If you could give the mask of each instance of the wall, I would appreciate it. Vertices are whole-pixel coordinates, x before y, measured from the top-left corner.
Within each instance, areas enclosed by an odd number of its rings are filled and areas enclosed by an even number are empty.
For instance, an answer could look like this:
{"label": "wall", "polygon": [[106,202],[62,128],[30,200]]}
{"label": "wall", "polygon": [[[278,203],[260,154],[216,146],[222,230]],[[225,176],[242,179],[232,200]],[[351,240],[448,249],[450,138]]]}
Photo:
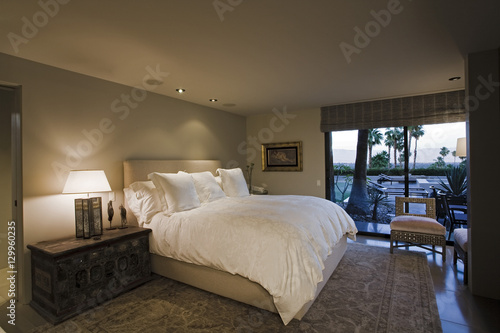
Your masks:
{"label": "wall", "polygon": [[[469,215],[469,284],[473,294],[496,299],[500,299],[500,267],[497,262],[500,255],[500,248],[498,244],[498,213],[495,208],[498,203],[500,184],[500,179],[496,171],[497,165],[494,161],[496,152],[494,147],[498,141],[498,130],[500,123],[500,50],[493,50],[468,55],[467,64],[468,90],[469,103],[468,140],[468,173],[469,185],[468,189]],[[472,200],[473,196],[477,200]]]}
{"label": "wall", "polygon": [[[115,209],[122,202],[123,174],[122,161],[128,159],[220,159],[223,165],[245,164],[245,156],[238,152],[238,143],[245,141],[245,118],[232,114],[148,92],[143,96],[129,87],[9,56],[0,53],[0,81],[22,84],[23,104],[22,108],[24,237],[25,244],[74,235],[74,195],[61,195],[68,169],[103,169],[116,196]],[[30,300],[29,268],[23,275],[28,295],[23,300]],[[128,104],[120,101],[124,95],[141,97]],[[25,249],[24,261],[29,262],[29,251]],[[107,202],[108,194],[102,194],[103,202]],[[115,214],[114,224],[118,223],[119,214]],[[120,103],[112,104],[117,99]]]}
{"label": "wall", "polygon": [[7,223],[12,220],[12,200],[11,155],[11,114],[13,107],[14,94],[9,90],[5,90],[0,87],[0,253],[3,253],[0,257],[0,269],[7,267],[7,252],[8,248],[7,237]]}
{"label": "wall", "polygon": [[[240,143],[240,151],[246,151],[248,163],[255,163],[252,180],[253,185],[266,187],[270,194],[285,194],[308,195],[325,198],[325,190],[324,181],[325,177],[324,164],[324,134],[320,132],[320,108],[290,112],[284,107],[274,109],[273,113],[262,115],[247,116],[247,141]],[[302,141],[303,149],[303,172],[262,172],[261,144],[265,143],[290,142],[293,141]]]}

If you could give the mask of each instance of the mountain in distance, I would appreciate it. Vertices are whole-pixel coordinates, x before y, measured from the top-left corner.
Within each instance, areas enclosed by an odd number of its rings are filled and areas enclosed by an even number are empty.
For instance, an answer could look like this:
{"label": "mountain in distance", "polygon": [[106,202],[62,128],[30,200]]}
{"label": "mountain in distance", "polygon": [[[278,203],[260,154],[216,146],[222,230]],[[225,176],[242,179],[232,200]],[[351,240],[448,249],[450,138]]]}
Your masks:
{"label": "mountain in distance", "polygon": [[[417,164],[430,164],[434,163],[438,156],[442,156],[439,153],[441,149],[439,148],[423,148],[417,150]],[[342,163],[347,164],[354,164],[356,156],[356,150],[337,149],[333,149],[333,158],[334,164]],[[453,157],[450,152],[444,159],[446,163],[451,164],[455,163],[459,164],[462,159]],[[373,152],[372,156],[375,156],[381,150],[378,150]],[[410,156],[410,165],[414,164],[413,163],[413,156]],[[393,151],[391,151],[391,163],[393,163]]]}

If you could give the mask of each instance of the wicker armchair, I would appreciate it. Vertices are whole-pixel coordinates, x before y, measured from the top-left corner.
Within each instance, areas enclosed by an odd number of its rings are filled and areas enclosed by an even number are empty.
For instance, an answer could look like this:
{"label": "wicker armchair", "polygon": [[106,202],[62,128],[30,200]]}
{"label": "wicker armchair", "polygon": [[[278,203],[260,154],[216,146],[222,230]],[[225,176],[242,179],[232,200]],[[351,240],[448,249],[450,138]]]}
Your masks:
{"label": "wicker armchair", "polygon": [[[393,253],[393,247],[401,247],[416,246],[438,253],[442,255],[443,262],[446,261],[446,238],[445,240],[446,228],[436,221],[436,207],[434,198],[396,197],[396,217],[392,220],[390,225],[391,229],[391,237],[390,252]],[[426,205],[426,214],[407,213],[405,207],[407,203],[418,203]],[[442,251],[436,250],[435,245],[442,246]],[[432,245],[432,248],[426,247],[423,245]],[[406,243],[398,245],[399,241]]]}

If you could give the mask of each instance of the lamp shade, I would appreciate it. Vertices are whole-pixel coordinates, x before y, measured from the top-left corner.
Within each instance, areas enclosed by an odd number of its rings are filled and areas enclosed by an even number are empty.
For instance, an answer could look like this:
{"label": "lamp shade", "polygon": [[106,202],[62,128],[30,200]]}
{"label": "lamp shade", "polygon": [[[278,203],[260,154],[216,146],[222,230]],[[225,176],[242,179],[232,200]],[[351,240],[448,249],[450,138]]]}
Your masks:
{"label": "lamp shade", "polygon": [[466,149],[466,139],[464,136],[463,138],[459,138],[457,139],[456,156],[461,157],[465,157],[467,156]]}
{"label": "lamp shade", "polygon": [[112,192],[109,183],[103,170],[76,170],[74,171],[70,171],[62,193],[66,194],[75,193],[86,193],[107,192]]}

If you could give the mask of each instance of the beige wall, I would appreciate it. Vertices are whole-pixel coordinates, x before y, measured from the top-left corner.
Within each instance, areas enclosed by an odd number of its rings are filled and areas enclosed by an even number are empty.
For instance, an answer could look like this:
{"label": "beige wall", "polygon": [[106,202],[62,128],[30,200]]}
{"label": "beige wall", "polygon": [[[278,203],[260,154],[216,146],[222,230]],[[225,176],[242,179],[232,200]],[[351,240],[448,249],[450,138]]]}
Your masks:
{"label": "beige wall", "polygon": [[[498,141],[498,130],[500,123],[500,88],[498,84],[500,80],[500,50],[489,51],[470,54],[467,60],[467,91],[470,98],[470,105],[467,136],[468,140],[468,190],[469,214],[468,218],[469,230],[469,284],[473,294],[496,299],[500,299],[500,267],[499,263],[500,248],[498,244],[498,212],[495,208],[499,200],[500,179],[497,172],[497,163],[494,162],[496,153],[494,147]],[[472,200],[473,196],[477,200]]]}
{"label": "beige wall", "polygon": [[12,220],[12,200],[11,155],[11,113],[13,109],[13,103],[14,97],[13,92],[0,88],[0,254],[0,269],[7,267],[7,252],[8,248],[7,237],[7,230],[8,222]]}
{"label": "beige wall", "polygon": [[[21,84],[23,97],[22,115],[23,145],[24,237],[25,244],[74,235],[74,195],[61,195],[68,169],[104,169],[116,197],[115,208],[123,201],[123,179],[122,161],[126,159],[220,159],[224,166],[245,165],[245,155],[238,153],[238,143],[245,140],[246,118],[149,92],[145,95],[137,95],[135,100],[131,99],[130,108],[123,102],[111,106],[117,98],[119,102],[122,96],[140,92],[129,87],[0,54],[0,81]],[[29,287],[29,272],[25,272],[23,278]],[[29,258],[29,251],[25,249],[25,260]],[[103,194],[103,201],[107,203],[108,195]],[[142,82],[142,77],[136,81]]]}
{"label": "beige wall", "polygon": [[[324,134],[320,132],[320,108],[290,112],[285,107],[277,108],[270,114],[251,116],[247,117],[247,141],[240,143],[240,151],[246,151],[248,158],[248,163],[255,163],[252,184],[258,186],[263,186],[267,188],[270,194],[286,194],[309,195],[325,198],[324,173]],[[302,141],[303,147],[303,172],[262,172],[261,144],[267,143],[290,142],[293,141]]]}

